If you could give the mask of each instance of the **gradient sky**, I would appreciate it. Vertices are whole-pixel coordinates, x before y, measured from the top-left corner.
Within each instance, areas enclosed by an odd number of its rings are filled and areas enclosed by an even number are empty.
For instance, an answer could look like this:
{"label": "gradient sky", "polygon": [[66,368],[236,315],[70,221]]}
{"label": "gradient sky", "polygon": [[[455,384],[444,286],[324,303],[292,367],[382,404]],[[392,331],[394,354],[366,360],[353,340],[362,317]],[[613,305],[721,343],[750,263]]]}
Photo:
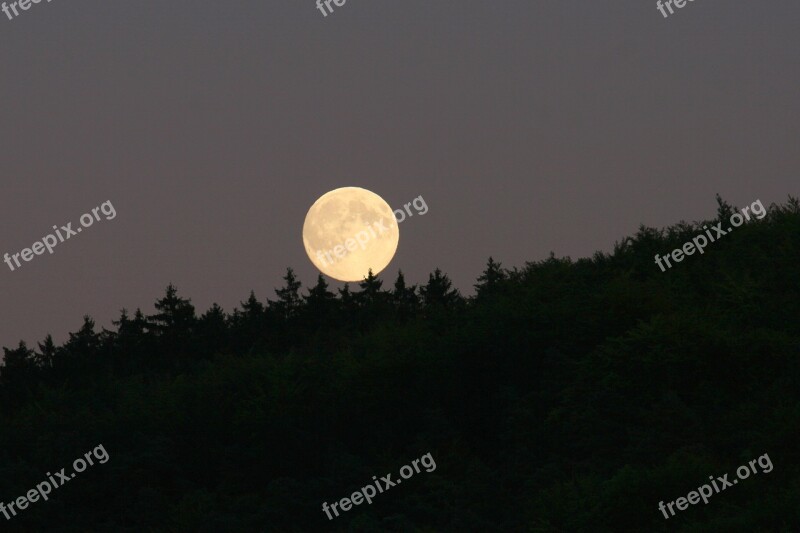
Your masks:
{"label": "gradient sky", "polygon": [[800,99],[800,4],[796,1],[697,0],[665,20],[650,0],[562,1],[349,1],[325,19],[311,0],[280,2],[185,0],[150,3],[56,0],[36,5],[10,22],[0,13],[0,253],[15,253],[108,199],[117,208],[117,219],[98,224],[13,273],[0,262],[0,345],[33,344],[49,332],[60,342],[79,327],[85,313],[107,328],[123,307],[149,312],[170,281],[203,312],[215,300],[229,312],[254,289],[261,300],[273,297],[287,265],[295,268],[304,283],[314,282],[317,273],[305,255],[300,232],[307,209],[321,194],[341,186],[361,186],[382,195],[394,208],[423,194],[430,212],[403,222],[398,255],[383,276],[389,286],[401,267],[411,282],[423,282],[434,268],[441,267],[467,295],[490,254],[509,267],[544,258],[551,252],[576,258],[608,250],[642,223],[655,227],[713,216],[716,192],[734,204],[783,201],[788,194],[800,195]]}

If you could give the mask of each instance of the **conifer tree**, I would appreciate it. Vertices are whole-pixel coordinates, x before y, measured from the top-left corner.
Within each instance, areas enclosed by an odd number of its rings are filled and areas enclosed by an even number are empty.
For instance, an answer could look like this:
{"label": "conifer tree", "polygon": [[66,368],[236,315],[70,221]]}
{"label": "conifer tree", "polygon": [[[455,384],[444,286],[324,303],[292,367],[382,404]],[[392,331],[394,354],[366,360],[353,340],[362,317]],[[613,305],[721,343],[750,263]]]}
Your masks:
{"label": "conifer tree", "polygon": [[190,299],[183,299],[177,295],[177,289],[171,282],[167,287],[165,296],[154,304],[158,313],[148,317],[152,324],[153,329],[157,332],[162,334],[169,331],[177,333],[183,333],[191,330],[196,320],[195,311]]}
{"label": "conifer tree", "polygon": [[198,322],[198,330],[201,340],[200,349],[208,355],[213,355],[227,345],[229,339],[228,324],[228,319],[226,314],[222,308],[215,302],[211,308],[202,315]]}
{"label": "conifer tree", "polygon": [[285,319],[295,317],[302,303],[302,299],[299,292],[302,285],[295,275],[292,268],[287,268],[287,273],[283,278],[286,284],[280,289],[274,289],[278,297],[277,302],[274,302],[273,306],[278,315]]}
{"label": "conifer tree", "polygon": [[257,299],[253,291],[251,290],[248,300],[241,303],[244,315],[248,320],[257,321],[262,319],[265,308],[263,304]]}
{"label": "conifer tree", "polygon": [[419,306],[419,298],[417,294],[417,286],[413,285],[407,288],[404,275],[400,269],[391,296],[399,318],[404,319],[408,318],[414,315]]}
{"label": "conifer tree", "polygon": [[319,274],[317,282],[315,286],[308,290],[308,295],[304,296],[306,313],[309,318],[313,320],[321,320],[333,311],[336,301],[335,294],[329,290],[329,287],[322,274]]}
{"label": "conifer tree", "polygon": [[494,261],[490,255],[487,263],[487,267],[477,279],[478,283],[474,285],[476,292],[478,298],[489,296],[497,293],[501,285],[507,278],[507,274],[502,268],[501,264]]}
{"label": "conifer tree", "polygon": [[85,314],[83,324],[77,332],[73,333],[69,333],[69,339],[64,346],[65,350],[73,357],[90,357],[97,354],[100,344],[100,339],[98,335],[95,331],[95,321],[89,316]]}
{"label": "conifer tree", "polygon": [[450,308],[461,301],[461,297],[457,289],[452,289],[452,282],[446,274],[443,274],[438,267],[433,274],[429,275],[428,283],[420,289],[421,296],[425,307],[435,307]]}
{"label": "conifer tree", "polygon": [[0,369],[0,380],[3,384],[14,383],[24,384],[32,375],[36,367],[34,357],[34,352],[28,348],[24,341],[20,341],[18,347],[14,349],[3,348],[4,354],[4,364]]}
{"label": "conifer tree", "polygon": [[340,316],[341,321],[348,324],[353,322],[356,316],[358,307],[354,294],[350,290],[349,283],[346,283],[342,288],[338,290],[339,298],[339,307],[341,311]]}
{"label": "conifer tree", "polygon": [[150,329],[150,325],[147,320],[145,316],[142,312],[140,308],[137,308],[136,312],[135,312],[131,327],[131,333],[138,335],[143,335]]}
{"label": "conifer tree", "polygon": [[41,368],[48,369],[53,367],[57,352],[57,348],[54,343],[52,335],[48,334],[43,343],[38,343],[39,352],[35,354],[35,363]]}
{"label": "conifer tree", "polygon": [[124,335],[129,327],[130,327],[131,321],[128,316],[127,309],[123,308],[121,311],[121,314],[119,320],[112,320],[112,324],[117,327],[117,334]]}
{"label": "conifer tree", "polygon": [[368,274],[359,284],[361,291],[355,294],[356,299],[362,307],[370,308],[378,304],[382,301],[382,294],[381,289],[383,281],[373,274],[372,269],[369,269]]}

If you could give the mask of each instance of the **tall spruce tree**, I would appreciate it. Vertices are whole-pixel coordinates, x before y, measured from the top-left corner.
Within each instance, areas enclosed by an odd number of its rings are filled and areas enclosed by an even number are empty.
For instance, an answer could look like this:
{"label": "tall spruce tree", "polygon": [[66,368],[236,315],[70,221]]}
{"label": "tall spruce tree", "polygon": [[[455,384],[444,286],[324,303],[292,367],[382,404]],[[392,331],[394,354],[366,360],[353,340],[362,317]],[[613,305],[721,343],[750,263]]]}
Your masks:
{"label": "tall spruce tree", "polygon": [[278,315],[284,319],[287,320],[296,316],[302,304],[302,299],[299,291],[302,285],[296,277],[291,266],[283,278],[285,285],[279,289],[274,289],[279,299],[275,302],[271,302],[273,307]]}
{"label": "tall spruce tree", "polygon": [[167,332],[177,333],[189,333],[196,322],[195,309],[190,299],[185,299],[178,296],[176,287],[171,283],[167,287],[164,298],[159,299],[155,304],[155,308],[159,312],[148,317],[153,329],[158,333],[163,334]]}

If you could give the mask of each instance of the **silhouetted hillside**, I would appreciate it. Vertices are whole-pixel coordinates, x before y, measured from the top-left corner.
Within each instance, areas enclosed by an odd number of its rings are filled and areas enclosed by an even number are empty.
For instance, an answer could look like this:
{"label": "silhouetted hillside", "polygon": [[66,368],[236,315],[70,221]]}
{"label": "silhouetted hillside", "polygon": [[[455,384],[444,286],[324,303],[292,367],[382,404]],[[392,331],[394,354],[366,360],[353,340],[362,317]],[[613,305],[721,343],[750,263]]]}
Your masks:
{"label": "silhouetted hillside", "polygon": [[[201,315],[170,285],[152,317],[123,311],[113,331],[98,331],[89,317],[62,347],[47,339],[35,348],[6,349],[0,380],[0,501],[11,502],[101,443],[110,456],[8,521],[0,514],[2,531],[214,532],[307,531],[592,531],[799,531],[800,517],[800,203],[792,198],[760,220],[752,220],[662,273],[653,257],[677,249],[717,221],[678,224],[665,230],[642,228],[609,253],[578,260],[552,258],[509,271],[490,259],[473,298],[464,299],[438,269],[419,287],[408,284],[401,273],[391,287],[376,276],[333,294],[321,276],[313,287],[303,288],[290,269],[272,301],[261,301],[252,294],[230,315],[216,305]],[[334,502],[428,452],[436,460],[436,471],[421,473],[330,521],[322,510],[322,502]],[[775,470],[756,475],[666,520],[658,507],[768,452]],[[717,217],[726,221],[733,208],[720,201]]]}

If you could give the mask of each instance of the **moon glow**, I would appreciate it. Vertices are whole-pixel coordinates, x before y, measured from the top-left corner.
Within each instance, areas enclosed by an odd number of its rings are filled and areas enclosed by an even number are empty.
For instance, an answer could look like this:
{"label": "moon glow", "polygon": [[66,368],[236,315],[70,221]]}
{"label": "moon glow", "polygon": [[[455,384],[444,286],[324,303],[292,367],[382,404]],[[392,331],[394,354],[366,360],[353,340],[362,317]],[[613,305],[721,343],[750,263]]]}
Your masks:
{"label": "moon glow", "polygon": [[344,187],[326,193],[312,205],[306,216],[303,228],[303,240],[306,252],[312,263],[323,273],[336,280],[348,282],[360,281],[366,277],[370,268],[376,275],[391,262],[399,242],[399,229],[392,209],[380,196],[366,189],[355,187]]}

